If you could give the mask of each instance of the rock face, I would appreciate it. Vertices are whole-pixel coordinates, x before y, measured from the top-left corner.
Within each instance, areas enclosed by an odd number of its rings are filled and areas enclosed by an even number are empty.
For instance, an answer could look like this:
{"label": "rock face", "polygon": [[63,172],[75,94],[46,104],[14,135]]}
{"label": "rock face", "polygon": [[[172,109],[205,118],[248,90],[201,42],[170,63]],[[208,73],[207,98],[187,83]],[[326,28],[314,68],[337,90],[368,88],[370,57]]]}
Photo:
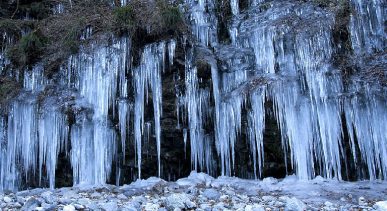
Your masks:
{"label": "rock face", "polygon": [[[189,190],[202,197],[201,209],[205,209],[208,200],[218,201],[208,206],[221,210],[230,208],[222,192],[210,188],[214,178],[199,174],[183,179],[191,170],[202,171],[214,176],[236,176],[253,180],[267,176],[283,177],[294,172],[299,179],[309,180],[318,175],[328,179],[387,179],[387,142],[385,134],[387,122],[385,109],[386,95],[385,73],[386,61],[386,43],[384,5],[381,1],[350,0],[328,5],[317,1],[280,0],[276,1],[230,1],[229,5],[219,5],[216,0],[200,1],[187,0],[176,3],[187,20],[190,35],[146,37],[140,44],[137,37],[104,35],[101,39],[93,40],[93,27],[83,28],[79,38],[86,42],[77,53],[70,56],[48,75],[45,60],[34,64],[27,70],[12,69],[4,49],[14,44],[9,34],[5,33],[0,52],[0,81],[10,85],[0,84],[0,94],[4,89],[8,98],[0,103],[0,191],[43,187],[114,184],[118,185],[127,184],[138,179],[157,176],[181,186],[192,183],[206,187],[203,191],[193,188]],[[154,177],[151,185],[140,180],[121,190],[119,201],[134,196],[140,191],[162,192],[165,184]],[[186,195],[177,193],[166,198],[167,208],[198,208],[197,202]],[[290,198],[281,202],[286,209],[304,209],[305,205],[298,200]],[[57,17],[71,12],[72,6],[65,3],[50,8]],[[100,201],[91,205],[107,210],[122,206],[118,202],[106,203]],[[47,192],[42,195],[44,203],[52,204],[55,199]],[[141,201],[137,201],[129,206],[137,210]],[[251,202],[248,209],[262,209]],[[219,14],[224,7],[230,14]],[[272,202],[272,197],[263,197],[264,201]],[[276,181],[267,181],[266,185],[275,185]],[[69,201],[64,197],[61,202],[67,205]],[[14,203],[5,197],[3,203]],[[96,191],[92,197],[102,197]],[[147,209],[157,209],[148,203]],[[125,0],[116,5],[127,5]],[[80,2],[74,2],[75,6],[81,6]],[[218,34],[223,31],[230,35]],[[288,178],[289,185],[294,180]],[[368,206],[359,201],[359,205]]]}

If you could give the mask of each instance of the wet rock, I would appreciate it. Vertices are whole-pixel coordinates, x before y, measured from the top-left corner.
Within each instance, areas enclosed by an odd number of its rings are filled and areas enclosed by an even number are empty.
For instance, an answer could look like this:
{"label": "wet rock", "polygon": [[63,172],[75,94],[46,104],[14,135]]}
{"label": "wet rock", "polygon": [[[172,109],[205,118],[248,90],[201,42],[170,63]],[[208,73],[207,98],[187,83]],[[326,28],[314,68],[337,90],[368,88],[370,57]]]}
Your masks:
{"label": "wet rock", "polygon": [[28,200],[27,201],[21,209],[21,210],[26,211],[31,211],[35,209],[35,208],[40,206],[41,204],[42,203],[38,200],[34,198],[31,198]]}
{"label": "wet rock", "polygon": [[217,190],[213,189],[206,189],[202,194],[202,195],[211,200],[217,200],[219,199],[221,195],[220,194]]}

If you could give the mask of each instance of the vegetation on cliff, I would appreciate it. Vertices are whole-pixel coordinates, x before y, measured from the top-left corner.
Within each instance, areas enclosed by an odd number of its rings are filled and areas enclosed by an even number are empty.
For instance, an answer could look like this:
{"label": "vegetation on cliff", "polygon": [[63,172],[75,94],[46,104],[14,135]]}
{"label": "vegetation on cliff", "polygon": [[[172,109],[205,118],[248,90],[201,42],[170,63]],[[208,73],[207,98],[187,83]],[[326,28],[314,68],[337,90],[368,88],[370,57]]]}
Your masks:
{"label": "vegetation on cliff", "polygon": [[[8,43],[7,54],[13,65],[17,68],[23,69],[32,65],[39,61],[43,61],[47,73],[57,70],[59,65],[72,54],[76,53],[81,45],[97,39],[106,38],[105,34],[110,34],[118,36],[125,34],[129,34],[138,41],[139,45],[169,36],[174,36],[180,33],[184,33],[186,29],[183,18],[178,7],[161,0],[155,1],[149,1],[133,0],[126,6],[120,7],[112,1],[106,0],[76,0],[72,1],[62,0],[46,0],[40,1],[36,0],[14,1],[9,0],[1,3],[1,7],[0,32],[12,38],[13,43]],[[87,39],[88,30],[92,30],[92,39]],[[63,8],[57,10],[58,5]],[[6,43],[0,43],[0,45],[6,45]]]}

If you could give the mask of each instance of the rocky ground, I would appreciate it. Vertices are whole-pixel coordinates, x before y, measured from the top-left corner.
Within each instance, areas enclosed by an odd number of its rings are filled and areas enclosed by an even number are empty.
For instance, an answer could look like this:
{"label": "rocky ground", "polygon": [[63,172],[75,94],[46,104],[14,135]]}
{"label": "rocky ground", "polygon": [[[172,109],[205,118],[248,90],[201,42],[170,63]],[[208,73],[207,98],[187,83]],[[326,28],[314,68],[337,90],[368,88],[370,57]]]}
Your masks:
{"label": "rocky ground", "polygon": [[129,185],[119,187],[108,185],[97,187],[83,186],[53,190],[45,189],[38,189],[23,191],[15,193],[6,192],[0,195],[0,209],[5,210],[63,210],[67,211],[76,210],[200,210],[330,210],[387,210],[387,181],[340,182],[333,180],[326,180],[320,177],[310,181],[298,181],[295,176],[290,176],[282,180],[277,180],[273,178],[267,178],[261,181],[244,180],[239,178],[221,177],[215,179],[205,174],[192,172],[190,176],[174,182],[167,182],[158,178],[150,178],[146,180],[139,180]]}

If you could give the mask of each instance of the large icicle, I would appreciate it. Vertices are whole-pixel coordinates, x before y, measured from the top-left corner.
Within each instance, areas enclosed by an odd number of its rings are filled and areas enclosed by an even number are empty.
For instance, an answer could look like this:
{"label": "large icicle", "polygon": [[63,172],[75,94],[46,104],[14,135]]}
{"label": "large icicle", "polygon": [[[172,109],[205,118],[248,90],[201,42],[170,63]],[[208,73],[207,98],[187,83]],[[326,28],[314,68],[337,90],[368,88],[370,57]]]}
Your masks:
{"label": "large icicle", "polygon": [[386,38],[385,26],[386,16],[385,5],[383,6],[383,0],[350,0],[352,4],[354,11],[351,15],[350,25],[351,39],[352,47],[356,53],[360,53],[363,51],[371,53],[376,50],[383,50],[386,45],[385,37]]}
{"label": "large icicle", "polygon": [[[74,87],[79,90],[81,96],[85,99],[86,103],[81,103],[81,107],[92,107],[93,116],[82,114],[77,119],[76,123],[71,130],[71,137],[72,149],[71,153],[74,179],[74,184],[105,184],[110,175],[112,162],[117,150],[116,143],[117,138],[108,116],[111,109],[115,113],[115,108],[116,98],[118,94],[123,97],[127,94],[125,72],[127,68],[128,45],[131,45],[125,37],[114,42],[111,46],[105,47],[95,47],[91,53],[87,53],[86,50],[82,50],[78,55],[72,56],[69,60],[67,71],[69,78],[67,84]],[[124,111],[120,110],[121,126],[125,125],[121,122],[127,120],[129,116],[123,116]]]}
{"label": "large icicle", "polygon": [[55,186],[55,174],[57,159],[59,152],[64,149],[68,139],[68,132],[69,132],[65,115],[60,113],[57,111],[52,111],[49,109],[43,113],[39,119],[38,125],[39,135],[39,153],[40,151],[39,160],[39,172],[40,182],[42,179],[42,168],[44,164],[46,170],[49,181],[49,185],[52,190]]}
{"label": "large icicle", "polygon": [[81,184],[105,184],[111,173],[111,165],[114,157],[116,142],[115,132],[110,127],[107,122],[103,119],[90,121],[83,113],[76,122],[78,123],[71,128],[71,161],[73,169],[74,185]]}
{"label": "large icicle", "polygon": [[189,51],[186,56],[185,75],[185,83],[186,93],[184,97],[185,101],[186,110],[188,114],[189,137],[191,148],[191,161],[193,169],[198,170],[202,170],[207,169],[207,171],[210,171],[211,166],[207,166],[211,164],[211,162],[207,160],[212,156],[207,154],[212,150],[205,147],[210,146],[204,130],[205,126],[205,122],[210,118],[208,113],[210,108],[209,102],[210,100],[210,91],[207,89],[203,89],[199,88],[199,82],[197,74],[197,68],[192,65],[192,51]]}
{"label": "large icicle", "polygon": [[160,119],[162,115],[162,89],[161,74],[165,68],[166,46],[165,42],[158,43],[145,46],[142,54],[140,66],[134,70],[135,99],[134,112],[135,110],[134,119],[134,128],[136,147],[137,155],[138,175],[141,179],[141,146],[142,136],[144,133],[144,105],[145,101],[148,96],[148,87],[152,93],[154,116],[155,132],[158,157],[158,174],[160,177],[161,171],[161,162],[160,158],[161,154],[161,126]]}
{"label": "large icicle", "polygon": [[[357,139],[357,142],[360,152],[361,159],[366,163],[368,169],[369,177],[372,180],[379,178],[387,179],[387,133],[386,135],[387,127],[387,115],[385,111],[386,100],[385,95],[381,97],[372,90],[372,86],[368,84],[364,84],[365,93],[362,95],[357,95],[352,97],[345,102],[344,108],[348,131],[351,142],[354,143]],[[351,88],[354,90],[358,90],[361,86],[360,84],[353,84]],[[354,144],[352,144],[353,154],[356,160],[356,152]]]}
{"label": "large icicle", "polygon": [[263,139],[263,134],[265,126],[265,111],[264,107],[265,97],[265,88],[264,87],[256,89],[250,96],[251,110],[249,113],[248,120],[248,138],[250,145],[250,150],[252,154],[254,167],[254,175],[257,180],[257,165],[258,167],[258,176],[260,177],[262,176],[262,172],[264,160]]}
{"label": "large icicle", "polygon": [[188,6],[189,10],[190,20],[193,22],[192,27],[192,32],[198,41],[204,45],[213,45],[218,42],[217,35],[217,20],[215,14],[215,2],[212,0],[198,0],[200,1],[192,0],[185,0],[185,2]]}

